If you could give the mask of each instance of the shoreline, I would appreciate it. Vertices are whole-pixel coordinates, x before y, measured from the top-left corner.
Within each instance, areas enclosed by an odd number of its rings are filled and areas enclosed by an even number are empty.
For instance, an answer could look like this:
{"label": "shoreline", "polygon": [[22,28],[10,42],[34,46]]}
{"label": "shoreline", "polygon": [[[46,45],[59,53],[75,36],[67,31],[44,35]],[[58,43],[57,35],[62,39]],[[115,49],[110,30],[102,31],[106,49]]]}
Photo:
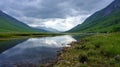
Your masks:
{"label": "shoreline", "polygon": [[64,47],[60,50],[62,51],[57,51],[57,59],[56,60],[49,63],[41,64],[40,63],[40,67],[54,67],[54,65],[60,63],[58,62],[62,60],[61,54],[62,56],[62,53],[68,50],[68,48],[71,48],[73,44],[74,46],[75,43],[79,43],[77,41],[75,42],[73,42],[69,44],[71,47]]}

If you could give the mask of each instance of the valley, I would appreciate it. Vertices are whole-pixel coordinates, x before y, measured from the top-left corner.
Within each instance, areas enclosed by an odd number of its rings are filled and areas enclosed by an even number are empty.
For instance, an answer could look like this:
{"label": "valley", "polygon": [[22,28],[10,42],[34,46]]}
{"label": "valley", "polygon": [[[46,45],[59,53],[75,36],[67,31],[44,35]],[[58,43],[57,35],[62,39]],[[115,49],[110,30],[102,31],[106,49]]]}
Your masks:
{"label": "valley", "polygon": [[[56,17],[54,16],[62,15],[60,11],[54,13],[59,13],[56,15],[52,14],[52,9],[58,10],[56,9],[59,9],[54,7],[49,10],[51,11],[46,11],[41,14],[48,14],[42,17],[38,14],[42,13],[38,13],[35,11],[29,11],[32,12],[36,12],[32,14],[28,15],[24,14],[29,18],[22,17],[26,20],[30,20],[32,21],[23,22],[2,11],[0,11],[0,67],[120,67],[120,0],[115,0],[112,2],[106,7],[94,13],[90,16],[82,23],[69,30],[65,31],[57,31],[62,29],[61,27],[68,29],[73,26],[77,22],[78,18],[78,17],[74,19],[70,17],[70,19],[67,18],[68,15],[65,14],[64,17]],[[65,3],[58,5],[61,6],[65,6],[64,4],[67,2],[63,2]],[[50,14],[52,18],[55,17],[54,19],[48,18],[45,17],[51,17],[49,16]],[[35,27],[30,26],[26,23],[29,23]],[[44,8],[46,7],[44,3],[43,2],[44,6],[40,8]],[[73,16],[72,12],[69,16]],[[72,23],[72,20],[76,21],[76,22]],[[90,10],[90,9],[86,7],[86,9]],[[62,13],[64,13],[65,9],[64,9]],[[82,17],[82,13],[79,18]],[[73,13],[77,13],[78,11],[77,12],[73,12]],[[33,16],[36,16],[36,17],[33,18]],[[72,7],[70,10],[73,9]],[[83,16],[82,21],[84,18]],[[38,24],[35,23],[39,22]],[[73,4],[70,5],[73,6]],[[36,15],[33,14],[37,14],[37,16]],[[86,3],[82,4],[83,5]],[[35,7],[30,7],[33,8]],[[43,13],[46,12],[48,13]],[[54,27],[59,27],[57,28]]]}

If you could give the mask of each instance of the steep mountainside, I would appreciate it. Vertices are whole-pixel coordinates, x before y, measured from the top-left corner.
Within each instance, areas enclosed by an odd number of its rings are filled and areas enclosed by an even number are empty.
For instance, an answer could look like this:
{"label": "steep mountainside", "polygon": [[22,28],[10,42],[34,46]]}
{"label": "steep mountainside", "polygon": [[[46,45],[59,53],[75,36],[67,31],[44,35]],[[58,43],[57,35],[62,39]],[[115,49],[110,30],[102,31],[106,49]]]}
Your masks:
{"label": "steep mountainside", "polygon": [[120,31],[120,0],[116,0],[114,1],[108,6],[100,11],[97,12],[85,20],[85,22],[82,22],[84,23],[77,26],[69,31],[67,32],[113,32]]}
{"label": "steep mountainside", "polygon": [[38,29],[40,30],[33,28],[32,28],[25,24],[21,22],[6,14],[1,11],[0,12],[0,32],[39,32],[37,31],[41,32],[39,31],[43,32],[46,30],[42,30]]}

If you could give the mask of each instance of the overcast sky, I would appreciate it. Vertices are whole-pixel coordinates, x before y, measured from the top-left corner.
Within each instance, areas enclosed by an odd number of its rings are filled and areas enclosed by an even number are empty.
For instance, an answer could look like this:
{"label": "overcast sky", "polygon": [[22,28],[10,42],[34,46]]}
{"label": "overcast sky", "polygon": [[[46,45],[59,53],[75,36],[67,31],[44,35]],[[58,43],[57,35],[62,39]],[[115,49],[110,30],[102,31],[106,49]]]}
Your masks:
{"label": "overcast sky", "polygon": [[25,23],[26,23],[31,26],[36,27],[48,27],[56,29],[61,31],[65,31],[70,29],[77,25],[82,23],[86,18],[95,12],[99,10],[104,8],[114,0],[0,0],[0,10],[1,10],[17,19]]}

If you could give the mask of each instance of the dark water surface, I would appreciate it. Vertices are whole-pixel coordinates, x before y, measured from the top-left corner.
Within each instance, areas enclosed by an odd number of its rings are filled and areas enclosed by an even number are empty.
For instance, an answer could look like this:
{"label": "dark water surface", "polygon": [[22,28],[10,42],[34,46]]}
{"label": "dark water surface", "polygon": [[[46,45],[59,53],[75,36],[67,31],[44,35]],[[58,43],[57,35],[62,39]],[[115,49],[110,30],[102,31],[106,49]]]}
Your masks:
{"label": "dark water surface", "polygon": [[57,56],[57,51],[60,51],[62,47],[70,47],[70,45],[67,45],[70,43],[74,41],[75,41],[77,40],[73,38],[73,37],[69,35],[65,35],[63,36],[48,37],[36,38],[22,39],[14,40],[4,41],[0,41],[0,53],[1,51],[0,58],[0,67],[13,67],[13,65],[18,64],[25,64],[29,63],[30,65],[30,63],[36,65],[44,63],[52,62],[50,61],[56,60]]}

